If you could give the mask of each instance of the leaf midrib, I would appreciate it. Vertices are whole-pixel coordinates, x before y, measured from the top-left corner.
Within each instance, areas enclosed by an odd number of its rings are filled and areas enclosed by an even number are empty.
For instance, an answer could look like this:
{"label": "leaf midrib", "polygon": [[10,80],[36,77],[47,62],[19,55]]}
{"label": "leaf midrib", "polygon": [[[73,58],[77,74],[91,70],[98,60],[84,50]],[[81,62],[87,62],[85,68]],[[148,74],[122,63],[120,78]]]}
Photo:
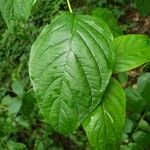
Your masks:
{"label": "leaf midrib", "polygon": [[[56,127],[59,132],[59,128],[60,122],[59,124],[60,120],[60,113],[61,107],[60,107],[62,100],[60,99],[62,91],[62,87],[64,79],[64,75],[66,71],[66,69],[65,69],[68,63],[68,59],[69,55],[72,50],[71,47],[72,49],[71,44],[72,46],[72,40],[74,35],[73,31],[74,31],[75,20],[75,16],[73,14],[73,21],[71,31],[70,44],[69,43],[70,47],[66,58],[66,62],[64,66],[64,70],[62,74],[62,76],[61,85],[60,90],[61,88],[59,96],[57,99],[58,100],[59,98],[59,113],[58,122],[58,126]],[[51,115],[51,111],[50,109],[50,113]],[[52,106],[54,104],[53,102]],[[69,119],[68,121],[70,121]]]}

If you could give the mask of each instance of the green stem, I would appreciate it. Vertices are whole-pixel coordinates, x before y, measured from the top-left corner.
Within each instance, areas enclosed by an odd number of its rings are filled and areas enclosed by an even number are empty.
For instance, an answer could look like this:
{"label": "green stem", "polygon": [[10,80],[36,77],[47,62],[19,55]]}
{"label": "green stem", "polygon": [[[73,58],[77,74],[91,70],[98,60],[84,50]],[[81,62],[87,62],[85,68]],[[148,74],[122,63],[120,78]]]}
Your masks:
{"label": "green stem", "polygon": [[67,0],[67,2],[70,13],[73,13],[69,0]]}

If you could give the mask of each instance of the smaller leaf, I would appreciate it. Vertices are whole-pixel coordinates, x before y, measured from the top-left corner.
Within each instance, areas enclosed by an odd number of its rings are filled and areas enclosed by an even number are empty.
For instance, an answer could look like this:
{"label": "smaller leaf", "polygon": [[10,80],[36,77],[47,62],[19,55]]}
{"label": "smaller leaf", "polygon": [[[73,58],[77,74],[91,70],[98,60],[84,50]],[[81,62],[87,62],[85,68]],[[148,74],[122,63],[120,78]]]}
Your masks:
{"label": "smaller leaf", "polygon": [[140,145],[136,143],[130,143],[127,145],[122,145],[120,149],[121,150],[144,150],[144,148]]}
{"label": "smaller leaf", "polygon": [[114,36],[115,37],[116,37],[123,34],[122,30],[121,29],[118,25],[117,19],[116,19],[111,11],[105,8],[97,8],[99,9],[95,9],[93,12],[93,15],[99,18],[105,22],[106,24],[107,22],[107,24],[111,30],[111,31]]}
{"label": "smaller leaf", "polygon": [[145,73],[139,77],[138,80],[137,85],[138,83],[138,90],[141,95],[148,105],[150,106],[150,73]]}
{"label": "smaller leaf", "polygon": [[127,118],[125,124],[125,128],[124,129],[125,133],[131,133],[134,126],[133,121]]}
{"label": "smaller leaf", "polygon": [[23,150],[27,147],[22,143],[21,143],[13,141],[8,141],[7,146],[9,150]]}
{"label": "smaller leaf", "polygon": [[41,140],[37,139],[35,142],[35,146],[36,150],[44,150],[44,144]]}
{"label": "smaller leaf", "polygon": [[142,119],[139,124],[139,128],[144,131],[147,132],[149,132],[150,134],[150,126],[148,122]]}
{"label": "smaller leaf", "polygon": [[128,134],[124,133],[122,135],[121,141],[127,142],[126,141],[128,142],[128,138],[129,138]]}
{"label": "smaller leaf", "polygon": [[149,37],[144,35],[139,35],[134,34],[130,35],[120,36],[114,39],[115,55],[116,53],[114,68],[114,73],[118,73],[130,70],[137,67],[142,65],[145,63],[150,62],[150,41]]}
{"label": "smaller leaf", "polygon": [[13,92],[17,94],[19,96],[23,96],[24,92],[24,88],[22,82],[17,80],[12,83],[12,88]]}
{"label": "smaller leaf", "polygon": [[8,108],[8,112],[11,114],[17,114],[17,113],[20,109],[22,103],[22,99],[15,97],[13,98],[9,96],[5,96],[2,100],[2,104],[7,106]]}
{"label": "smaller leaf", "polygon": [[141,117],[140,113],[131,113],[130,116],[130,118],[133,122],[138,121],[139,121],[139,120]]}
{"label": "smaller leaf", "polygon": [[134,133],[133,137],[134,141],[145,148],[145,147],[150,146],[150,134],[142,131],[136,131],[138,132]]}
{"label": "smaller leaf", "polygon": [[103,101],[93,113],[83,122],[83,126],[85,130],[92,147],[96,150],[117,150],[121,139],[122,131],[124,124],[125,116],[124,118],[125,112],[125,97],[124,92],[122,88],[118,82],[116,80],[112,79],[104,95],[104,97]]}
{"label": "smaller leaf", "polygon": [[130,87],[125,90],[126,94],[127,102],[127,110],[131,112],[138,113],[142,111],[145,105],[144,101],[140,94],[137,90],[138,89],[135,89]]}
{"label": "smaller leaf", "polygon": [[15,33],[15,31],[19,31],[23,29],[22,28],[28,19],[30,15],[32,6],[34,4],[35,0],[0,0],[0,10],[5,21],[7,25],[9,30],[13,33]]}

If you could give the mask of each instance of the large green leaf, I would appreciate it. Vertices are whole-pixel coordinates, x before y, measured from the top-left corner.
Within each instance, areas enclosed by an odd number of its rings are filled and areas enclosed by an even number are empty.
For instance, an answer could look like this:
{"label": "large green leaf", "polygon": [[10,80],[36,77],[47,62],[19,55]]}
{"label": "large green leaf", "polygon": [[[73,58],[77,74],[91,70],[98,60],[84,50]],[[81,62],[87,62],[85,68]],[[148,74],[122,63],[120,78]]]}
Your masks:
{"label": "large green leaf", "polygon": [[135,0],[137,8],[138,8],[140,13],[144,16],[149,15],[150,13],[150,1],[148,0]]}
{"label": "large green leaf", "polygon": [[102,102],[88,118],[83,122],[83,126],[85,130],[88,137],[89,141],[95,150],[117,150],[119,146],[122,132],[124,124],[125,118],[125,95],[123,90],[119,83],[116,80],[112,79],[104,95],[104,98]]}
{"label": "large green leaf", "polygon": [[29,64],[29,71],[33,86],[34,89],[38,98],[38,103],[40,108],[48,122],[55,128],[58,132],[66,134],[74,130],[93,109],[99,104],[101,96],[107,85],[109,81],[112,72],[113,58],[114,57],[112,43],[112,36],[107,25],[103,22],[96,18],[88,16],[75,16],[72,14],[67,13],[61,15],[54,20],[51,25],[48,25],[43,31],[37,40],[32,47],[31,52]]}
{"label": "large green leaf", "polygon": [[107,24],[111,30],[111,31],[114,36],[114,37],[118,37],[118,36],[123,34],[122,30],[121,29],[118,24],[117,19],[116,19],[111,11],[105,8],[97,8],[99,9],[95,9],[93,12],[93,15],[99,18],[105,22],[106,24],[107,22]]}
{"label": "large green leaf", "polygon": [[7,25],[9,30],[12,32],[20,30],[29,17],[31,10],[33,4],[35,0],[0,0],[0,9],[3,17]]}
{"label": "large green leaf", "polygon": [[116,54],[115,60],[114,71],[112,72],[116,73],[123,72],[137,67],[145,63],[150,62],[150,39],[148,36],[142,35],[133,35],[135,34],[131,35],[120,36],[114,39],[115,54]]}

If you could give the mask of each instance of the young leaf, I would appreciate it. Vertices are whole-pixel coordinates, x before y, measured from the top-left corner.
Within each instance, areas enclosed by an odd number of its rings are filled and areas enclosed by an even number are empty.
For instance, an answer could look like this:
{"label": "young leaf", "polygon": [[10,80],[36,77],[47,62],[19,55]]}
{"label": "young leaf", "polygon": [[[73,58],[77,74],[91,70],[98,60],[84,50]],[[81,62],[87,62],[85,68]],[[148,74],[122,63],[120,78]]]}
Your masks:
{"label": "young leaf", "polygon": [[11,32],[18,31],[22,28],[24,24],[28,19],[30,15],[31,9],[34,2],[34,0],[0,0],[0,10],[5,21],[8,27],[8,28]]}
{"label": "young leaf", "polygon": [[145,63],[150,62],[150,40],[148,36],[142,35],[133,35],[135,34],[131,35],[120,36],[114,39],[115,54],[116,54],[115,56],[114,73],[118,73],[133,69]]}
{"label": "young leaf", "polygon": [[75,16],[72,14],[67,13],[61,15],[52,22],[52,24],[47,26],[43,31],[37,40],[32,47],[30,56],[29,67],[29,71],[33,87],[35,91],[38,98],[38,102],[39,106],[45,117],[52,127],[59,132],[65,134],[72,132],[95,107],[99,104],[101,96],[107,85],[109,81],[112,72],[113,58],[114,57],[112,43],[112,36],[106,24],[98,19],[90,16]]}
{"label": "young leaf", "polygon": [[150,106],[150,73],[145,73],[139,77],[138,80],[137,85],[138,83],[138,90],[142,97],[149,106]]}
{"label": "young leaf", "polygon": [[99,9],[95,9],[93,12],[93,15],[99,18],[105,22],[106,24],[107,22],[107,24],[111,30],[111,31],[114,36],[114,37],[118,37],[118,36],[123,34],[122,30],[121,29],[118,25],[117,19],[116,19],[111,11],[105,8],[97,8]]}
{"label": "young leaf", "polygon": [[125,119],[124,114],[125,116],[125,95],[123,90],[119,83],[114,79],[112,79],[109,84],[104,94],[104,98],[102,102],[88,118],[83,122],[83,126],[85,130],[92,147],[96,150],[117,150],[119,146],[120,141],[123,128]]}
{"label": "young leaf", "polygon": [[140,15],[146,16],[150,14],[150,1],[148,0],[135,0],[137,8],[138,8],[140,13],[142,14]]}

